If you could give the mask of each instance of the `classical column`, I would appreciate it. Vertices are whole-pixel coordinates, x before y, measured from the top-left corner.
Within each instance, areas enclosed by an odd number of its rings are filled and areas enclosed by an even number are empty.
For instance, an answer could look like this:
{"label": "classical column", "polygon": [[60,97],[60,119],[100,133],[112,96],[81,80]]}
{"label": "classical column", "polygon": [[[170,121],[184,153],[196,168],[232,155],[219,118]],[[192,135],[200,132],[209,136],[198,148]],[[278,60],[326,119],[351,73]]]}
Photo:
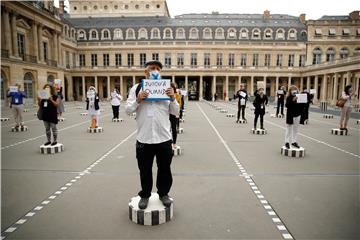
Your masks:
{"label": "classical column", "polygon": [[175,77],[176,76],[172,75],[172,83],[175,83]]}
{"label": "classical column", "polygon": [[187,92],[186,99],[187,101],[189,93],[188,90],[188,76],[185,76],[185,91]]}
{"label": "classical column", "polygon": [[347,72],[346,77],[346,85],[347,85],[351,84],[351,74],[352,76],[351,72]]}
{"label": "classical column", "polygon": [[307,81],[306,86],[308,93],[310,90],[310,76],[307,76]]}
{"label": "classical column", "polygon": [[110,98],[110,90],[111,92],[110,87],[110,76],[107,76],[107,98]]}
{"label": "classical column", "polygon": [[212,99],[214,102],[215,98],[215,96],[214,98],[216,91],[216,76],[213,76],[212,83],[212,89],[211,87],[212,95]]}
{"label": "classical column", "polygon": [[290,80],[292,80],[290,75],[288,78],[288,90],[292,84],[292,81]]}
{"label": "classical column", "polygon": [[123,98],[125,97],[125,94],[123,84],[123,77],[124,76],[120,75],[120,93]]}
{"label": "classical column", "polygon": [[9,55],[13,55],[12,52],[13,51],[12,46],[11,33],[10,24],[9,13],[6,8],[4,12],[4,26],[5,44],[5,49],[9,51]]}
{"label": "classical column", "polygon": [[55,60],[58,61],[58,66],[63,65],[61,62],[61,44],[60,40],[61,42],[61,37],[60,33],[57,33],[57,54],[58,58]]}
{"label": "classical column", "polygon": [[320,97],[322,102],[325,102],[327,99],[326,100],[327,84],[327,76],[328,78],[327,74],[324,74],[322,79],[321,88],[321,92]]}
{"label": "classical column", "polygon": [[275,96],[277,93],[278,88],[279,90],[279,76],[276,76],[275,89],[276,87],[275,92]]}
{"label": "classical column", "polygon": [[53,35],[53,43],[54,47],[53,51],[54,53],[53,60],[58,62],[58,48],[57,50],[58,45],[57,40],[58,40],[57,36],[57,32],[56,31]]}
{"label": "classical column", "polygon": [[203,76],[200,76],[199,85],[199,100],[202,100],[203,98]]}
{"label": "classical column", "polygon": [[304,87],[303,82],[304,78],[302,77],[300,77],[300,92],[304,91],[303,90],[303,85]]}
{"label": "classical column", "polygon": [[252,74],[250,82],[250,95],[252,96],[254,93],[254,77]]}
{"label": "classical column", "polygon": [[82,97],[84,101],[86,98],[86,89],[85,82],[85,78],[86,77],[82,76]]}
{"label": "classical column", "polygon": [[95,81],[95,87],[94,85],[95,88],[97,93],[99,93],[98,86],[98,76],[96,76],[94,77]]}
{"label": "classical column", "polygon": [[314,95],[314,103],[317,103],[318,101],[318,75],[316,75],[314,81],[315,94]]}
{"label": "classical column", "polygon": [[16,15],[17,14],[13,13],[11,19],[11,26],[12,38],[12,42],[13,56],[18,57],[19,57],[18,51],[17,36],[17,32],[16,19]]}
{"label": "classical column", "polygon": [[240,75],[238,78],[237,85],[235,90],[235,94],[240,88],[241,83],[242,84],[241,82],[242,78]]}
{"label": "classical column", "polygon": [[229,76],[227,75],[225,79],[225,92],[226,94],[225,101],[229,101]]}
{"label": "classical column", "polygon": [[267,76],[263,76],[264,86],[264,91],[266,95],[267,93]]}
{"label": "classical column", "polygon": [[136,77],[134,76],[132,76],[132,85],[133,87],[136,83]]}
{"label": "classical column", "polygon": [[32,29],[33,41],[33,53],[34,55],[37,59],[38,62],[38,36],[37,23],[34,21],[32,25]]}
{"label": "classical column", "polygon": [[338,82],[338,73],[335,73],[334,78],[333,90],[332,103],[333,104],[335,105],[336,103],[336,101],[338,97],[337,98]]}
{"label": "classical column", "polygon": [[39,53],[38,58],[40,62],[43,62],[44,60],[43,51],[42,34],[42,30],[43,26],[40,24],[39,24],[37,29],[38,31],[38,51]]}

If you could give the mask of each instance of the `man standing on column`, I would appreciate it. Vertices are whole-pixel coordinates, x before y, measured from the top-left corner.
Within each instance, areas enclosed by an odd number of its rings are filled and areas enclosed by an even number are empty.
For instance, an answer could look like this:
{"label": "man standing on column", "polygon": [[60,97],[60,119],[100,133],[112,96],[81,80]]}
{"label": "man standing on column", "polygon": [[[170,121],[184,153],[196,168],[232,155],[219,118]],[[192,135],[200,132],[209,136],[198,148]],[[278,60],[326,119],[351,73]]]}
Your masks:
{"label": "man standing on column", "polygon": [[240,113],[242,110],[242,119],[245,120],[245,113],[246,103],[248,99],[247,91],[245,89],[243,84],[240,85],[240,90],[238,91],[234,97],[234,99],[239,98],[238,105],[237,121],[236,121],[238,124],[240,117]]}
{"label": "man standing on column", "polygon": [[[167,88],[166,93],[170,100],[154,101],[143,100],[148,97],[148,93],[141,90],[141,85],[136,83],[130,90],[126,105],[126,112],[129,114],[136,112],[137,129],[136,156],[140,172],[141,190],[138,194],[141,198],[139,202],[139,209],[146,209],[151,193],[153,183],[152,174],[152,167],[155,155],[158,169],[156,184],[159,196],[164,206],[169,207],[172,203],[170,197],[168,196],[172,183],[171,162],[173,157],[171,128],[169,118],[170,114],[176,115],[179,111],[179,105],[175,99],[173,88]],[[162,64],[158,61],[150,61],[145,64],[145,78],[155,80],[160,79],[160,72],[162,68]]]}
{"label": "man standing on column", "polygon": [[[284,102],[286,93],[285,88],[286,87],[282,86],[277,90],[277,107],[276,116],[280,115],[279,114],[280,111],[281,113],[281,115],[284,116],[283,109],[284,111]],[[281,107],[281,112],[280,110]]]}

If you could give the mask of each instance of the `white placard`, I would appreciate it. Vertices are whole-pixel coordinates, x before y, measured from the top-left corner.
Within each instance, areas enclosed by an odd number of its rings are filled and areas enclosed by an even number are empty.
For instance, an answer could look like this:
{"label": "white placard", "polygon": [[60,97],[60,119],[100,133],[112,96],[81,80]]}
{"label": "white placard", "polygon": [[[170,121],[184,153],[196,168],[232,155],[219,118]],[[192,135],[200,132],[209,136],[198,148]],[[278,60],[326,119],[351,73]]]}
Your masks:
{"label": "white placard", "polygon": [[245,92],[241,91],[240,92],[240,97],[241,95],[244,99],[247,95]]}
{"label": "white placard", "polygon": [[310,89],[310,94],[316,94],[316,90],[314,89]]}
{"label": "white placard", "polygon": [[50,92],[49,91],[44,89],[44,90],[39,91],[39,94],[38,94],[41,99],[49,99],[50,97]]}
{"label": "white placard", "polygon": [[183,96],[187,96],[187,91],[185,90],[180,90],[180,94]]}
{"label": "white placard", "polygon": [[91,99],[95,98],[95,92],[93,91],[88,91],[87,94],[87,98]]}
{"label": "white placard", "polygon": [[144,100],[169,100],[170,98],[171,97],[167,96],[166,91],[169,87],[170,89],[171,81],[170,79],[151,80],[149,79],[143,79],[141,84],[142,88],[142,91],[149,93],[149,96]]}
{"label": "white placard", "polygon": [[277,94],[284,94],[284,91],[283,90],[279,90],[278,89]]}
{"label": "white placard", "polygon": [[243,106],[245,105],[246,100],[245,99],[241,99],[240,101],[240,105]]}
{"label": "white placard", "polygon": [[18,86],[9,86],[9,92],[18,92]]}
{"label": "white placard", "polygon": [[296,94],[297,99],[297,103],[307,103],[308,102],[307,98],[307,94]]}
{"label": "white placard", "polygon": [[114,98],[118,95],[117,94],[116,92],[111,92],[111,97]]}
{"label": "white placard", "polygon": [[55,79],[54,81],[55,85],[57,85],[61,86],[61,84],[62,80],[60,79]]}

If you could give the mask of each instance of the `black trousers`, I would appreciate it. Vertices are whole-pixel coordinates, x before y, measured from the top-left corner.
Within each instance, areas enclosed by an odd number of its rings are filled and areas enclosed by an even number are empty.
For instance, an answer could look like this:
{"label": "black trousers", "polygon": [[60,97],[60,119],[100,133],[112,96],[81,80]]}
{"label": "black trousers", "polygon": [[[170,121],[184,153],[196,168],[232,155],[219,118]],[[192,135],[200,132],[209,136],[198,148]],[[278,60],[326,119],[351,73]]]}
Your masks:
{"label": "black trousers", "polygon": [[167,195],[170,190],[173,181],[172,177],[171,168],[171,164],[173,156],[173,153],[171,145],[172,141],[170,140],[165,142],[157,144],[144,144],[137,141],[136,146],[136,155],[139,171],[140,169],[141,191],[137,194],[142,198],[147,198],[151,196],[151,194],[153,183],[152,169],[154,157],[156,156],[156,162],[158,167],[156,184],[158,191],[160,197]]}
{"label": "black trousers", "polygon": [[179,118],[178,118],[174,115],[170,114],[170,117],[169,117],[171,125],[171,129],[173,142],[175,145],[177,141],[177,130],[179,126]]}
{"label": "black trousers", "polygon": [[114,119],[118,119],[119,117],[119,107],[121,106],[112,106],[113,113],[113,117]]}
{"label": "black trousers", "polygon": [[246,106],[244,105],[238,105],[237,120],[241,119],[240,118],[240,112],[242,112],[242,119],[245,119],[245,110]]}
{"label": "black trousers", "polygon": [[254,127],[256,130],[257,122],[260,115],[260,128],[263,128],[263,120],[264,114],[260,112],[255,112],[254,125]]}
{"label": "black trousers", "polygon": [[277,106],[276,117],[279,113],[280,108],[279,110],[280,107],[281,109],[281,114],[284,115],[283,111],[284,109],[284,100],[278,100],[277,102]]}

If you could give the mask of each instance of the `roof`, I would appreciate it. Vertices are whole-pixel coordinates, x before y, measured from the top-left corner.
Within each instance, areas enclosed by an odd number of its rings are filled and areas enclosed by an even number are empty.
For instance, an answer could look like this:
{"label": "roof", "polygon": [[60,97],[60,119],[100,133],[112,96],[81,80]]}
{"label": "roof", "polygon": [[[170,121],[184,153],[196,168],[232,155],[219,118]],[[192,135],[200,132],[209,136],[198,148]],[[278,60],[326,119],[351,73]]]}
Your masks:
{"label": "roof", "polygon": [[339,15],[335,16],[329,15],[325,15],[320,18],[316,20],[320,20],[329,21],[336,20],[336,21],[339,20],[343,20],[341,21],[347,20],[351,21],[351,19],[349,15]]}

